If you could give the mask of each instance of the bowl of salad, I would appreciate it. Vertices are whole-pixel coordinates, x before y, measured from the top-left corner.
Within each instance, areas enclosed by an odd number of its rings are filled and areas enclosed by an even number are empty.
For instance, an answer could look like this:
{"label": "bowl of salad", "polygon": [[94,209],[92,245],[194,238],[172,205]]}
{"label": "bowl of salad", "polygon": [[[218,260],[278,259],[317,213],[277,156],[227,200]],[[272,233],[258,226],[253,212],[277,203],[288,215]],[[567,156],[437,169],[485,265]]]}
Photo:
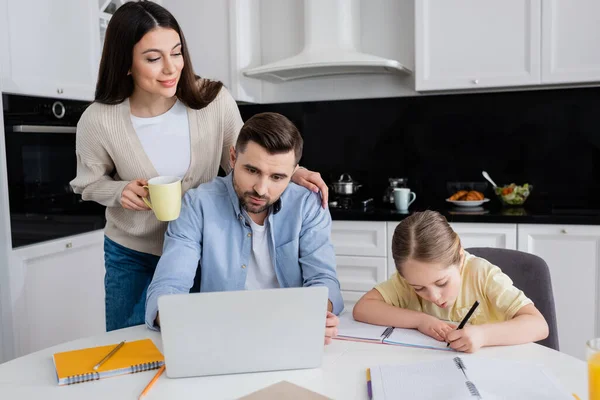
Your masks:
{"label": "bowl of salad", "polygon": [[496,194],[504,206],[519,206],[523,205],[529,196],[533,188],[533,186],[526,183],[523,185],[518,185],[511,183],[510,185],[500,186],[493,188]]}

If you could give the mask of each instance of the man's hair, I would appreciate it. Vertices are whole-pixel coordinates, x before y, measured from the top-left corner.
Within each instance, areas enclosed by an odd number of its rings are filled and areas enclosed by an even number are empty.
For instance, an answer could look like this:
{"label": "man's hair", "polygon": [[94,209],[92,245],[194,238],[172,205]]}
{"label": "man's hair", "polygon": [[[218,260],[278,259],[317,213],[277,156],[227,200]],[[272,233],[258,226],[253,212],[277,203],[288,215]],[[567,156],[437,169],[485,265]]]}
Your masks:
{"label": "man's hair", "polygon": [[277,154],[286,153],[293,150],[295,155],[295,163],[298,164],[302,155],[303,145],[303,140],[296,126],[287,118],[281,114],[270,112],[266,112],[257,114],[250,118],[243,126],[240,131],[236,144],[236,152],[244,152],[248,143],[252,141],[264,148],[270,154]]}

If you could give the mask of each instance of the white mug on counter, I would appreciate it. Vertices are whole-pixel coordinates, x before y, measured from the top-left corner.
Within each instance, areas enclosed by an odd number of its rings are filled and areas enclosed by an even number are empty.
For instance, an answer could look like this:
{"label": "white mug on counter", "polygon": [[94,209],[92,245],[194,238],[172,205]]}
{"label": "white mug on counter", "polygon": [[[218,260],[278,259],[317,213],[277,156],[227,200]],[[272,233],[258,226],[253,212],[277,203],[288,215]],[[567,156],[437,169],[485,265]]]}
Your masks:
{"label": "white mug on counter", "polygon": [[409,188],[395,188],[393,192],[395,206],[398,211],[407,211],[409,206],[416,200],[416,195],[413,191],[412,193]]}

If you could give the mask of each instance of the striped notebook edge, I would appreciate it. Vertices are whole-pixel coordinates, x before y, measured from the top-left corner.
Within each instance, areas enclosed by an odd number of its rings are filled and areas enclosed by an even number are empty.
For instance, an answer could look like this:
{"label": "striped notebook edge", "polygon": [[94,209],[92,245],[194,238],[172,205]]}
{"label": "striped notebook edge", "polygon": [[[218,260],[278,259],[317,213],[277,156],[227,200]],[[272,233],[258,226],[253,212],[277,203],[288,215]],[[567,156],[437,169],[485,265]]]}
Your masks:
{"label": "striped notebook edge", "polygon": [[96,372],[90,372],[90,373],[74,375],[63,378],[58,378],[58,374],[57,377],[58,383],[60,386],[80,383],[127,374],[132,374],[157,369],[164,365],[164,361],[155,361],[153,362],[132,365],[127,368],[123,368],[110,371]]}

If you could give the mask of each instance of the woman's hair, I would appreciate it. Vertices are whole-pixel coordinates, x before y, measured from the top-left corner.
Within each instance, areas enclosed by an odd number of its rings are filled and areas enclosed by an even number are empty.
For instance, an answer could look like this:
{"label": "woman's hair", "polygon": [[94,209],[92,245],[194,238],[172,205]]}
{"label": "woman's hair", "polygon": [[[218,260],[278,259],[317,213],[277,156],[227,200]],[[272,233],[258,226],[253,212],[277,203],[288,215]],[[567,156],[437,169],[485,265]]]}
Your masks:
{"label": "woman's hair", "polygon": [[457,265],[460,261],[461,242],[458,236],[449,225],[445,217],[434,211],[416,212],[402,221],[395,229],[392,241],[392,254],[397,270],[401,275],[401,268],[406,261],[410,259],[426,263],[434,263],[446,266]]}
{"label": "woman's hair", "polygon": [[146,33],[158,27],[172,29],[178,33],[181,41],[181,49],[184,65],[175,95],[187,106],[193,109],[200,109],[205,107],[213,101],[221,89],[223,83],[201,79],[194,73],[188,52],[184,36],[176,20],[171,13],[161,6],[150,1],[126,2],[116,10],[109,23],[106,32],[95,95],[95,102],[107,104],[119,104],[132,95],[134,88],[133,77],[127,73],[131,70],[133,58],[133,48]]}

